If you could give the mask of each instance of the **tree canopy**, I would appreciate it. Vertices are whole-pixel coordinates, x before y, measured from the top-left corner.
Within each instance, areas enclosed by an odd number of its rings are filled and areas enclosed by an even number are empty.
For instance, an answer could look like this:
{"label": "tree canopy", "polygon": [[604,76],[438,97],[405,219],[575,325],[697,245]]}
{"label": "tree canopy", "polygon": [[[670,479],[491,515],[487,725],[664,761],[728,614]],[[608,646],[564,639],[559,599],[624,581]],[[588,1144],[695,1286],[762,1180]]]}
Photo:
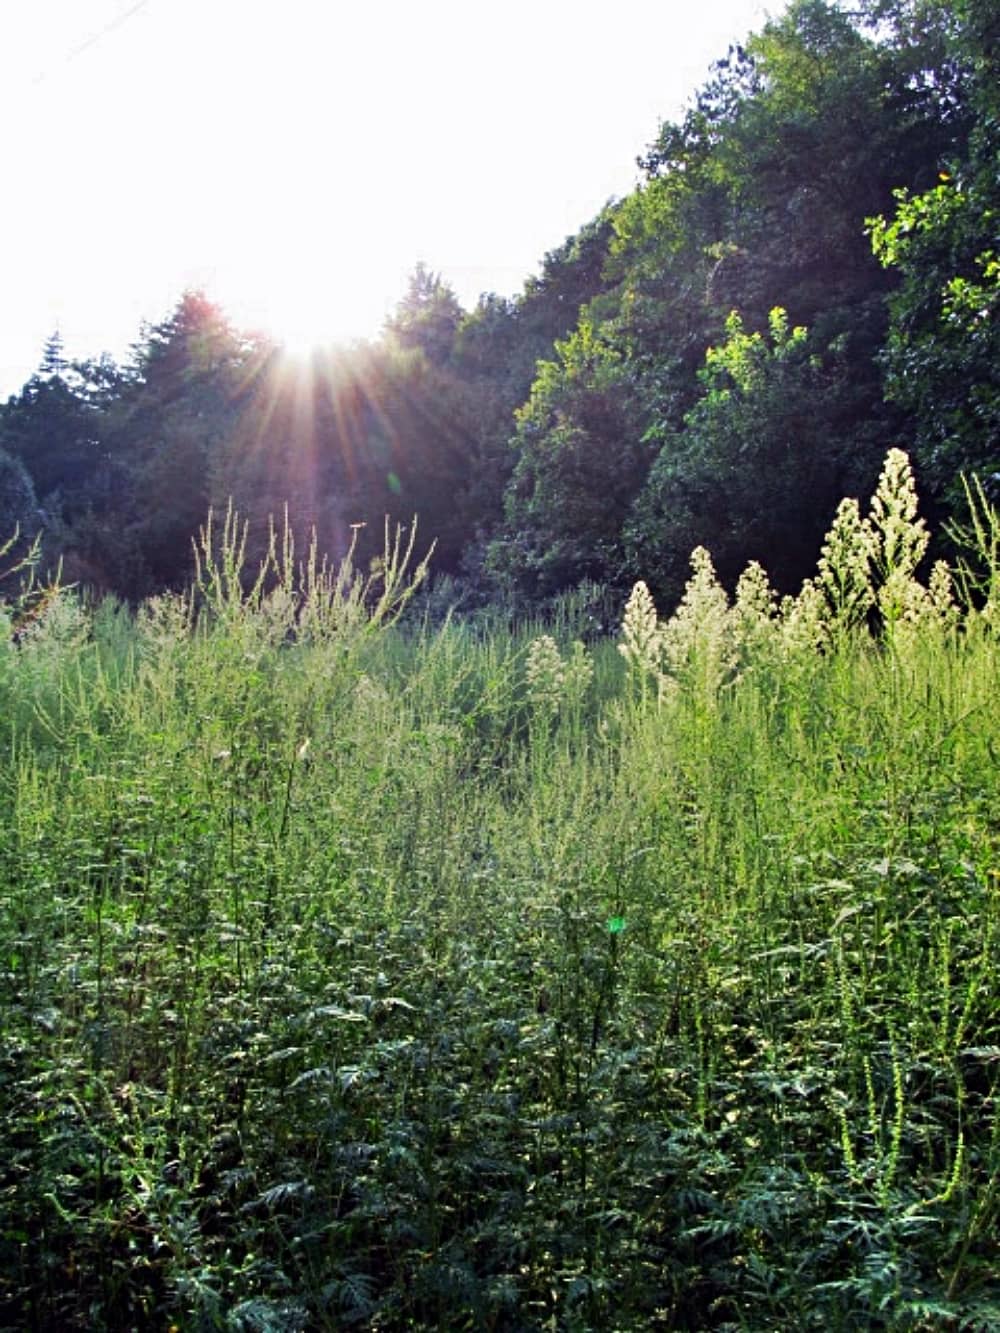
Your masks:
{"label": "tree canopy", "polygon": [[586,579],[621,586],[641,575],[663,597],[678,595],[692,546],[710,545],[724,579],[751,559],[765,559],[779,585],[794,588],[840,494],[870,492],[888,447],[908,446],[933,507],[955,512],[963,473],[975,471],[992,494],[1000,474],[1000,319],[998,19],[991,0],[793,0],[786,10],[720,58],[680,119],[661,124],[640,163],[643,181],[551,250],[514,298],[487,293],[467,312],[443,277],[420,262],[379,339],[316,353],[311,362],[292,364],[275,345],[240,331],[204,293],[186,292],[160,323],[142,329],[130,363],[67,361],[57,333],[45,345],[37,372],[0,410],[5,513],[37,517],[48,551],[83,581],[133,597],[183,582],[190,569],[191,539],[211,506],[236,505],[264,544],[269,515],[317,536],[332,557],[355,537],[361,559],[375,556],[386,516],[437,540],[435,569],[460,579],[471,598],[544,599]]}

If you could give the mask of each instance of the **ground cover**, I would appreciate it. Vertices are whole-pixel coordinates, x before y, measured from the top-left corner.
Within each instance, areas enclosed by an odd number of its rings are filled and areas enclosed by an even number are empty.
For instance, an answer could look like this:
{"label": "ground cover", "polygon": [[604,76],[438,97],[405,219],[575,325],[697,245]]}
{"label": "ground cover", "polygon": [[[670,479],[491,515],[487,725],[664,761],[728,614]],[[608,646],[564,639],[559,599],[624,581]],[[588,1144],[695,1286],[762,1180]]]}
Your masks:
{"label": "ground cover", "polygon": [[247,587],[236,522],[204,534],[197,586],[130,611],[113,602],[88,607],[69,591],[11,601],[0,649],[0,1327],[44,1329],[986,1329],[1000,1326],[1000,1003],[1000,828],[997,519],[973,490],[975,567],[922,574],[925,543],[904,456],[891,455],[869,518],[843,504],[811,584],[781,603],[753,566],[729,600],[699,551],[684,603],[664,622],[639,584],[614,641],[585,642],[578,616],[535,626],[420,621],[399,544],[371,576],[321,569],[276,546],[266,577]]}

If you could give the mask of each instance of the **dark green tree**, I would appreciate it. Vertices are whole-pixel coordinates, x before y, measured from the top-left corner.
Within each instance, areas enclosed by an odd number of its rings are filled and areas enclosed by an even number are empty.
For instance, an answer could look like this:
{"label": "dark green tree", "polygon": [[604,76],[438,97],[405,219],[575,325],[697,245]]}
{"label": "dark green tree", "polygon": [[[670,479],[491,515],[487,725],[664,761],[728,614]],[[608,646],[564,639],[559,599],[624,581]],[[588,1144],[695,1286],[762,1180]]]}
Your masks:
{"label": "dark green tree", "polygon": [[347,401],[352,404],[349,418],[342,409],[333,447],[345,466],[345,487],[339,507],[349,522],[365,524],[358,548],[370,557],[381,552],[384,520],[407,525],[417,518],[423,548],[436,541],[434,567],[437,572],[458,572],[465,547],[475,535],[476,428],[473,395],[451,369],[431,361],[422,350],[404,349],[392,340],[370,350],[356,365]]}
{"label": "dark green tree", "polygon": [[456,334],[463,315],[462,308],[450,286],[420,260],[410,278],[407,290],[392,316],[386,321],[385,330],[404,350],[420,350],[433,365],[445,365],[451,357]]}
{"label": "dark green tree", "polygon": [[[898,438],[904,414],[883,405],[879,355],[888,323],[887,297],[897,280],[876,263],[865,235],[865,214],[891,201],[893,188],[922,180],[928,156],[955,134],[930,78],[914,79],[917,67],[934,59],[930,37],[919,51],[894,47],[838,5],[822,0],[794,0],[785,14],[720,61],[682,122],[665,126],[643,161],[648,179],[610,214],[613,234],[602,268],[602,287],[581,313],[581,346],[601,347],[600,357],[564,355],[543,369],[513,439],[518,456],[508,497],[506,527],[492,554],[495,566],[544,592],[573,571],[604,578],[620,577],[621,524],[643,489],[651,459],[660,453],[654,488],[674,494],[682,472],[701,518],[710,499],[698,455],[709,456],[701,369],[707,347],[727,345],[726,320],[738,308],[749,338],[763,335],[775,306],[811,329],[798,376],[811,419],[809,438],[826,433],[828,455],[842,461],[855,450],[858,476]],[[749,465],[712,492],[732,521],[746,522],[748,539],[775,495],[775,483]],[[777,391],[757,394],[740,410],[759,439],[783,439],[790,413]],[[680,525],[658,548],[685,572],[689,550]],[[810,384],[807,366],[816,357],[844,390],[832,393]],[[741,421],[730,406],[721,454],[729,458]],[[638,520],[643,542],[654,542],[651,492]],[[594,494],[589,513],[577,502],[591,480],[608,500],[600,511]],[[638,530],[632,530],[627,545],[635,555]],[[700,434],[699,449],[678,446]],[[798,565],[789,549],[787,568]]]}
{"label": "dark green tree", "polygon": [[630,505],[645,476],[649,460],[635,411],[636,404],[627,361],[585,320],[569,338],[556,344],[557,360],[542,362],[529,400],[518,413],[514,441],[518,459],[506,497],[506,527],[492,543],[488,559],[495,575],[510,591],[545,596],[586,579],[610,579],[621,566],[621,530]]}
{"label": "dark green tree", "polygon": [[920,193],[897,191],[894,216],[872,221],[872,247],[885,266],[901,275],[901,285],[890,301],[892,322],[885,355],[887,393],[911,413],[918,460],[929,484],[952,505],[962,504],[961,472],[976,472],[991,496],[1000,492],[1000,137],[1000,12],[985,0],[954,0],[950,46],[959,91],[954,98],[970,112],[970,129],[965,147],[941,163],[937,183]]}
{"label": "dark green tree", "polygon": [[857,415],[849,369],[832,348],[823,359],[814,352],[805,327],[790,328],[785,311],[777,307],[770,315],[768,335],[747,332],[737,313],[727,321],[725,341],[708,351],[699,379],[703,395],[685,417],[683,427],[667,434],[624,530],[631,575],[645,579],[667,606],[681,594],[693,548],[707,546],[720,577],[732,585],[749,560],[759,560],[782,590],[793,592],[814,566],[818,548],[842,494],[870,490],[877,478],[878,456],[868,438],[855,432]]}
{"label": "dark green tree", "polygon": [[84,493],[100,462],[96,415],[76,373],[63,356],[61,338],[55,333],[46,343],[39,368],[18,394],[11,397],[0,414],[0,446],[24,464],[41,505],[55,515],[71,514],[81,507]]}
{"label": "dark green tree", "polygon": [[557,342],[571,335],[583,307],[602,291],[614,208],[610,206],[543,258],[538,275],[529,278],[519,296],[507,299],[487,293],[459,327],[452,362],[465,415],[473,425],[473,454],[465,503],[470,541],[463,555],[463,568],[477,580],[483,581],[482,563],[488,538],[503,526],[503,497],[518,457],[510,442],[516,430],[515,413],[528,399],[539,363],[553,358]]}
{"label": "dark green tree", "polygon": [[23,535],[33,535],[42,526],[42,517],[30,478],[22,463],[10,454],[0,449],[0,547],[12,537],[17,530]]}
{"label": "dark green tree", "polygon": [[142,552],[142,567],[121,573],[127,591],[133,594],[184,582],[191,570],[192,542],[210,507],[213,457],[224,444],[254,389],[263,354],[259,346],[233,328],[219,307],[199,292],[186,292],[168,319],[148,328],[135,353],[135,378],[115,405],[109,429],[109,448],[128,489],[122,503],[125,532],[134,548]]}

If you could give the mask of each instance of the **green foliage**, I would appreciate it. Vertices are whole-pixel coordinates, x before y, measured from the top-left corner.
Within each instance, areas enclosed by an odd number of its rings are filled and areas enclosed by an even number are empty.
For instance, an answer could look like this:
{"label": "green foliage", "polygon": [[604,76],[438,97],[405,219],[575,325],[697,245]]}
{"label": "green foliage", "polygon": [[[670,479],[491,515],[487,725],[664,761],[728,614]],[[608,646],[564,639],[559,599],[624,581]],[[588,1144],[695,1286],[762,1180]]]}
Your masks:
{"label": "green foliage", "polygon": [[710,547],[725,582],[734,583],[739,569],[751,559],[766,560],[784,588],[796,587],[808,571],[825,524],[839,492],[862,451],[857,440],[845,440],[836,423],[849,416],[852,394],[844,364],[833,354],[826,365],[812,352],[805,328],[789,328],[785,311],[776,308],[770,314],[768,335],[747,331],[736,312],[727,319],[725,342],[708,350],[700,377],[702,397],[684,417],[683,429],[652,432],[660,447],[648,479],[636,500],[625,533],[631,568],[650,572],[659,595],[678,596],[680,563],[695,544]]}
{"label": "green foliage", "polygon": [[976,471],[991,490],[998,467],[997,443],[1000,403],[996,371],[1000,349],[1000,262],[998,258],[1000,93],[996,7],[981,0],[962,0],[953,6],[945,44],[954,74],[955,96],[967,120],[967,133],[944,158],[937,183],[921,192],[896,191],[894,216],[870,219],[873,250],[885,266],[898,271],[902,282],[891,302],[892,323],[885,353],[888,392],[913,413],[917,457],[936,491],[948,499],[954,512],[962,507],[959,473]]}
{"label": "green foliage", "polygon": [[[794,587],[809,567],[830,508],[844,490],[872,486],[879,456],[900,437],[906,418],[884,402],[879,352],[885,337],[892,276],[878,268],[864,234],[864,217],[888,206],[894,188],[926,181],[929,161],[961,139],[962,127],[942,89],[950,78],[940,22],[898,21],[891,40],[887,15],[853,14],[821,0],[799,0],[718,64],[681,122],[665,125],[643,161],[646,183],[614,208],[602,289],[582,312],[577,331],[539,370],[530,400],[519,416],[505,525],[490,556],[497,575],[525,592],[546,595],[578,573],[606,581],[619,577],[623,563],[653,579],[661,596],[678,597],[691,546],[708,543],[727,582],[753,556],[765,557],[781,586]],[[773,330],[769,359],[761,342],[777,307],[810,331],[808,339]],[[609,497],[603,521],[580,498]]]}
{"label": "green foliage", "polygon": [[900,191],[893,222],[873,221],[872,242],[883,263],[901,269],[904,283],[892,303],[893,324],[887,349],[888,390],[915,413],[919,453],[938,489],[958,498],[957,471],[964,468],[977,470],[984,478],[992,478],[1000,466],[997,450],[1000,394],[995,371],[1000,351],[1000,261],[994,248],[999,200],[975,184],[968,188],[948,178],[932,190],[912,197]]}
{"label": "green foliage", "polygon": [[0,531],[8,532],[16,528],[29,528],[40,519],[38,504],[30,477],[20,460],[0,449]]}
{"label": "green foliage", "polygon": [[72,372],[60,355],[58,338],[49,341],[39,369],[18,395],[10,399],[0,421],[0,445],[23,464],[30,477],[34,492],[46,507],[59,510],[63,504],[71,506],[80,504],[99,467],[100,453],[95,433],[94,412],[82,387],[80,372]]}
{"label": "green foliage", "polygon": [[[914,564],[924,542],[905,457],[890,457],[867,520],[842,506],[817,581],[779,604],[760,566],[747,570],[731,603],[701,551],[680,608],[662,624],[645,588],[625,610],[623,647],[573,643],[562,622],[508,630],[450,623],[431,630],[397,618],[413,591],[405,544],[391,543],[373,580],[349,562],[332,570],[275,534],[260,575],[243,567],[247,533],[234,514],[203,529],[195,584],[128,610],[52,590],[15,644],[0,645],[0,861],[0,1324],[27,1328],[385,1329],[919,1329],[992,1327],[1000,1307],[994,1240],[1000,1222],[996,973],[1000,958],[995,617],[982,593],[996,586],[996,511],[980,497],[967,532],[989,581],[960,599]],[[888,614],[879,590],[906,573],[905,612]],[[859,532],[874,556],[859,573]],[[862,615],[864,584],[879,616]]]}
{"label": "green foliage", "polygon": [[521,295],[509,301],[487,293],[459,325],[451,363],[454,373],[464,385],[473,437],[471,474],[466,493],[467,518],[463,565],[474,575],[481,575],[483,537],[500,529],[503,517],[503,497],[518,457],[509,440],[515,428],[515,411],[527,402],[538,363],[552,358],[556,343],[571,335],[583,307],[603,289],[603,274],[614,211],[610,206],[543,258],[538,276],[529,278]]}
{"label": "green foliage", "polygon": [[409,280],[408,289],[386,326],[387,331],[403,347],[410,350],[420,350],[433,364],[443,364],[451,358],[456,334],[462,318],[462,309],[453,291],[438,274],[432,273],[421,261],[416,267]]}
{"label": "green foliage", "polygon": [[648,450],[642,445],[636,426],[628,367],[619,351],[584,320],[570,338],[556,344],[557,361],[541,362],[529,400],[517,413],[517,462],[507,496],[505,534],[494,543],[490,558],[499,578],[516,588],[549,594],[586,579],[605,580],[620,564],[620,534],[627,508],[648,466]]}

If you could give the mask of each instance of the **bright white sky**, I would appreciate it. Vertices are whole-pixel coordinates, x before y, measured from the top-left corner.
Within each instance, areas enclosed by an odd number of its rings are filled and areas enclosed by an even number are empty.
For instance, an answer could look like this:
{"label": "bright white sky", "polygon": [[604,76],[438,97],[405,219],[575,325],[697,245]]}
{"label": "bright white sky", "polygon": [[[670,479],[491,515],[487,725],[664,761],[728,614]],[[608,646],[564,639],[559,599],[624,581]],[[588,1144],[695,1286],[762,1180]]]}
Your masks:
{"label": "bright white sky", "polygon": [[638,180],[635,162],[663,120],[676,117],[726,48],[783,7],[783,0],[492,0],[0,0],[4,33],[0,56],[0,122],[6,135],[6,200],[0,220],[0,396],[16,391],[37,365],[45,338],[58,326],[70,355],[123,354],[145,320],[163,319],[187,286],[204,286],[241,325],[266,328],[289,341],[373,335],[400,296],[418,258],[446,277],[468,308],[485,289],[512,295],[550,250]]}

